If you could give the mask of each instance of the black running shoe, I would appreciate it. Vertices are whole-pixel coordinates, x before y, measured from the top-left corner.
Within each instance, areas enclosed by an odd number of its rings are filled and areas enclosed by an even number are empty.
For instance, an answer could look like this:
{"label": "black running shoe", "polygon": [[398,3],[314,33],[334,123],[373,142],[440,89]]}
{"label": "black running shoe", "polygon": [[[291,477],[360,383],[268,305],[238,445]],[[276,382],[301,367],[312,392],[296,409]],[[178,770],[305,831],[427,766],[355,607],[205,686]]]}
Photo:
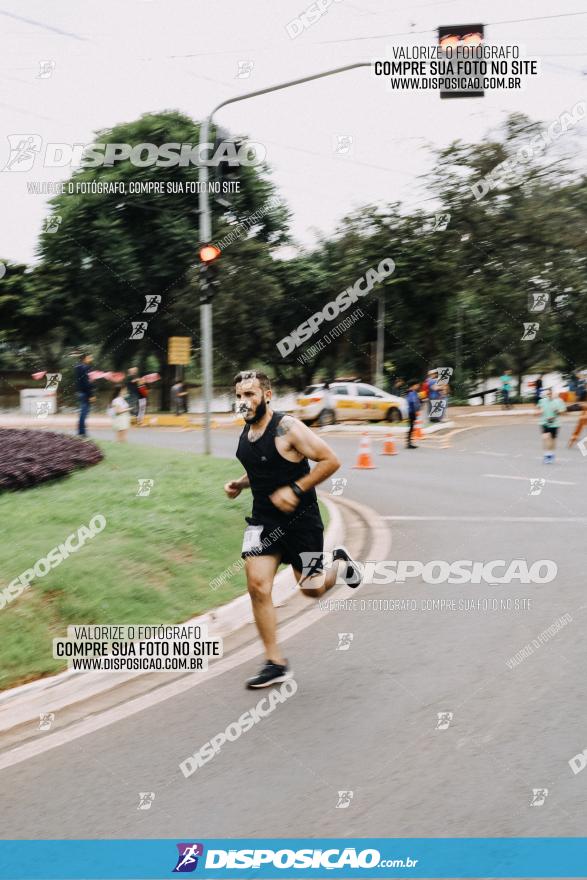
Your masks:
{"label": "black running shoe", "polygon": [[343,560],[347,563],[345,573],[341,575],[348,586],[354,589],[359,587],[362,582],[362,575],[358,566],[344,546],[339,546],[333,550],[333,561]]}
{"label": "black running shoe", "polygon": [[287,661],[284,665],[278,664],[268,660],[261,669],[258,674],[248,679],[245,686],[250,689],[262,688],[285,681],[291,678],[293,673],[289,668]]}

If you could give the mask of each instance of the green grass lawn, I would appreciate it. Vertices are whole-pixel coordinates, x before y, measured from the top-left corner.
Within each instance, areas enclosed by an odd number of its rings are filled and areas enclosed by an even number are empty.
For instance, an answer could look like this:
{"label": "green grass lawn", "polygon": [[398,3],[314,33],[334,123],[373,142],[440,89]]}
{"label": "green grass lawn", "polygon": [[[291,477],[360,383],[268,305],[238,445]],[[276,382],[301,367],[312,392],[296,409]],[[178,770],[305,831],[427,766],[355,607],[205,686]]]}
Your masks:
{"label": "green grass lawn", "polygon": [[[248,490],[232,502],[223,493],[223,483],[242,472],[239,463],[133,445],[100,443],[106,458],[96,466],[78,471],[65,479],[26,490],[0,495],[0,519],[3,539],[0,548],[0,590],[97,514],[104,515],[107,527],[43,577],[32,580],[30,588],[0,610],[0,690],[64,669],[64,664],[52,658],[52,638],[64,635],[67,624],[149,624],[178,622],[228,601],[246,590],[243,569],[232,575],[214,591],[209,583],[240,558],[245,515],[250,513],[251,498]],[[138,479],[155,480],[149,497],[137,497]]]}

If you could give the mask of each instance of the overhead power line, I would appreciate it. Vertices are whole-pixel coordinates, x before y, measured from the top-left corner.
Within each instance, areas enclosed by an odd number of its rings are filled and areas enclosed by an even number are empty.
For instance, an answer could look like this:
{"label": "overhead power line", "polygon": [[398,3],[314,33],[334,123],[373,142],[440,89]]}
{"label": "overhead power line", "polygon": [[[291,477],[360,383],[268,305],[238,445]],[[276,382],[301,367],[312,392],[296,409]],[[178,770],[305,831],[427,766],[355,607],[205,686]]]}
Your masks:
{"label": "overhead power line", "polygon": [[[428,28],[423,30],[413,31],[408,31],[359,37],[346,38],[342,39],[322,41],[322,44],[330,44],[372,40],[377,39],[385,39],[393,37],[406,36],[428,33],[436,33],[436,28]],[[494,26],[517,23],[555,19],[575,16],[586,15],[587,11],[577,11],[579,12],[562,13],[544,16],[539,16],[490,22],[485,23],[487,27]]]}

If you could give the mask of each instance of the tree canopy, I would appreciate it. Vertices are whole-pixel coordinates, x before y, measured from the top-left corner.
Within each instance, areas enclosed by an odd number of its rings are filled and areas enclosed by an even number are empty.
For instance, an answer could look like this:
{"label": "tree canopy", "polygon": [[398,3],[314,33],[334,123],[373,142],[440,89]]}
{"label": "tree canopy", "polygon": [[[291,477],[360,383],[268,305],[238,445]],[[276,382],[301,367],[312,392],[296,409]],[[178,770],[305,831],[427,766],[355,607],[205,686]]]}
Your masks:
{"label": "tree canopy", "polygon": [[[386,379],[418,377],[438,364],[456,366],[455,387],[464,396],[480,379],[508,367],[520,376],[533,369],[570,371],[585,366],[587,201],[585,179],[556,142],[523,154],[525,146],[540,135],[544,127],[516,113],[502,128],[475,145],[458,141],[433,155],[427,181],[433,212],[406,211],[400,203],[365,207],[342,219],[336,231],[290,259],[280,259],[278,248],[289,241],[289,211],[280,199],[266,165],[239,167],[239,191],[227,201],[211,196],[214,241],[228,240],[221,257],[219,291],[213,301],[215,383],[225,385],[241,367],[264,366],[280,382],[298,388],[317,377],[351,374],[373,376],[378,298],[385,301]],[[199,299],[196,256],[199,243],[197,194],[184,192],[141,194],[66,192],[51,199],[51,217],[60,219],[57,232],[45,231],[40,235],[37,261],[31,268],[4,260],[8,269],[0,283],[0,366],[58,370],[68,352],[90,345],[104,369],[155,363],[164,371],[168,335],[192,336],[196,351],[191,374],[198,381]],[[276,343],[334,299],[384,258],[393,258],[396,270],[336,318],[324,322],[313,338],[283,359]],[[99,143],[198,143],[199,125],[177,111],[149,115],[96,134]],[[197,165],[138,167],[127,160],[91,168],[86,161],[72,174],[71,183],[157,181],[182,183],[199,180]],[[306,359],[300,355],[355,308],[361,308],[363,317]],[[149,320],[142,340],[129,339],[132,321]],[[539,313],[531,309],[531,294],[546,294],[547,307]],[[145,315],[146,296],[161,296],[156,314]],[[532,339],[524,330],[527,323],[539,324]]]}

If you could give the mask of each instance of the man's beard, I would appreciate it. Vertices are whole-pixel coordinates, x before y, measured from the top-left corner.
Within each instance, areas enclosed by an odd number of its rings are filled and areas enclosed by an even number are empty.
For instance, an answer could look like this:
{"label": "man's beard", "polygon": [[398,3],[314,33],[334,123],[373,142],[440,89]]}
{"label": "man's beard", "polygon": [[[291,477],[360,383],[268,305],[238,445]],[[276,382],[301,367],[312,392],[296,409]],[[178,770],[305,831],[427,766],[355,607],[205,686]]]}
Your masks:
{"label": "man's beard", "polygon": [[254,415],[251,417],[244,416],[245,422],[248,424],[254,424],[259,422],[265,415],[267,411],[267,404],[265,400],[262,400],[258,405]]}

